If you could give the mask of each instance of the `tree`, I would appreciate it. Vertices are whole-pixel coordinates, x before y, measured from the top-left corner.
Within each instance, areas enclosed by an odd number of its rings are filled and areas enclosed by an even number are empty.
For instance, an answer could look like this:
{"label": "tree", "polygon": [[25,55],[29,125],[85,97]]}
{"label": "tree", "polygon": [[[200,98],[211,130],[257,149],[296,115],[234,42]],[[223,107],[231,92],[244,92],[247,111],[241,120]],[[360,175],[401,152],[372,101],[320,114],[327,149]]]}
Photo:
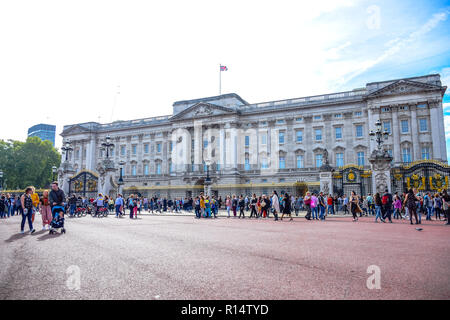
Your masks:
{"label": "tree", "polygon": [[25,142],[11,140],[5,141],[0,139],[0,168],[4,174],[4,186],[6,185],[8,189],[23,189],[31,185],[38,189],[43,188],[48,186],[52,180],[52,167],[55,166],[59,167],[61,160],[61,156],[50,141],[43,141],[38,137],[29,137]]}

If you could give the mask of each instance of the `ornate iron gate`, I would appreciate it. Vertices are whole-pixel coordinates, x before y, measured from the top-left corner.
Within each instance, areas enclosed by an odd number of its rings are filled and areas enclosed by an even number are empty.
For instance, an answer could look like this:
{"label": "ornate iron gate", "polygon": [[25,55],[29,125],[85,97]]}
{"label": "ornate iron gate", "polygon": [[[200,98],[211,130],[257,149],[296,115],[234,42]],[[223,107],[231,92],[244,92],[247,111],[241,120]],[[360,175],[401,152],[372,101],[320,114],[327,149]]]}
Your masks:
{"label": "ornate iron gate", "polygon": [[415,162],[410,165],[398,167],[391,170],[391,174],[392,188],[393,192],[398,192],[400,193],[405,192],[410,188],[415,188],[421,192],[440,192],[449,188],[450,166],[435,160],[423,160]]}
{"label": "ornate iron gate", "polygon": [[371,171],[365,170],[361,167],[354,165],[348,165],[337,171],[333,175],[333,192],[339,196],[345,195],[350,196],[352,190],[359,195],[366,195],[372,192]]}
{"label": "ornate iron gate", "polygon": [[90,172],[86,171],[83,171],[78,174],[72,177],[69,181],[69,194],[75,193],[77,196],[81,196],[91,198],[91,197],[96,198],[98,191],[98,176]]}

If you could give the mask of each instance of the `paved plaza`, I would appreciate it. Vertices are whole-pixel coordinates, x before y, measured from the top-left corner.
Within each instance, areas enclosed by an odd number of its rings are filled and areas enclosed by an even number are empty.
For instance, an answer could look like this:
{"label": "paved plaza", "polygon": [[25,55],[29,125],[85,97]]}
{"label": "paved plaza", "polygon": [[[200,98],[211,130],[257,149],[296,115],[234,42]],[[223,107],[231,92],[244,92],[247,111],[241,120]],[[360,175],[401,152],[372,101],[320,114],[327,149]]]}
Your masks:
{"label": "paved plaza", "polygon": [[[36,234],[19,234],[20,220],[17,216],[0,221],[0,299],[247,299],[450,299],[450,227],[441,222],[422,221],[421,232],[405,221],[396,221],[392,224],[374,223],[372,218],[362,218],[355,224],[350,216],[330,218],[326,221],[307,221],[303,218],[283,221],[225,218],[196,220],[191,216],[143,215],[134,220],[127,218],[118,219],[112,216],[105,218],[88,217],[67,219],[65,235],[52,235],[40,230],[41,217],[37,215],[35,220]],[[372,275],[366,272],[370,265],[379,266],[381,289],[367,289],[367,279]]]}

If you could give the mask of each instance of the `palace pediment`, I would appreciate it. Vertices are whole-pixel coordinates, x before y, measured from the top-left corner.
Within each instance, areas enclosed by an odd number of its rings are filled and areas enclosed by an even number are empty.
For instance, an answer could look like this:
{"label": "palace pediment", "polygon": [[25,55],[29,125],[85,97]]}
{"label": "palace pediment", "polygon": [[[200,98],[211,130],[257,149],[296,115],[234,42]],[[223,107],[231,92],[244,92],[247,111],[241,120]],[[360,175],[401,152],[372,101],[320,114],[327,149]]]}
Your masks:
{"label": "palace pediment", "polygon": [[430,91],[434,91],[438,90],[444,93],[446,88],[447,87],[442,87],[437,85],[415,81],[407,80],[402,79],[390,84],[371,93],[366,97],[373,98],[383,96],[398,95],[411,94],[421,92]]}
{"label": "palace pediment", "polygon": [[217,105],[204,102],[199,102],[182,111],[170,118],[172,120],[179,120],[194,119],[214,117],[228,115],[236,114],[239,112],[232,108],[225,107]]}
{"label": "palace pediment", "polygon": [[82,133],[89,133],[91,130],[80,125],[75,125],[68,128],[65,128],[61,134],[62,136],[67,135],[72,135]]}

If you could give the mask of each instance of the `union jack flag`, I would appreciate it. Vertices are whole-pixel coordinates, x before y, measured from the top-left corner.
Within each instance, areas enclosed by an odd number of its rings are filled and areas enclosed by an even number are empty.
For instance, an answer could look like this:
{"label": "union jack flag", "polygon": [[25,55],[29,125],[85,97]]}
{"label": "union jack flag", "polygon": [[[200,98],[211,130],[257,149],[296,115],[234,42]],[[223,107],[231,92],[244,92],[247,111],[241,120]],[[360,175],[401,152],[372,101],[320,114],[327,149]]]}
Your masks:
{"label": "union jack flag", "polygon": [[226,71],[229,69],[225,66],[220,66],[220,71]]}

